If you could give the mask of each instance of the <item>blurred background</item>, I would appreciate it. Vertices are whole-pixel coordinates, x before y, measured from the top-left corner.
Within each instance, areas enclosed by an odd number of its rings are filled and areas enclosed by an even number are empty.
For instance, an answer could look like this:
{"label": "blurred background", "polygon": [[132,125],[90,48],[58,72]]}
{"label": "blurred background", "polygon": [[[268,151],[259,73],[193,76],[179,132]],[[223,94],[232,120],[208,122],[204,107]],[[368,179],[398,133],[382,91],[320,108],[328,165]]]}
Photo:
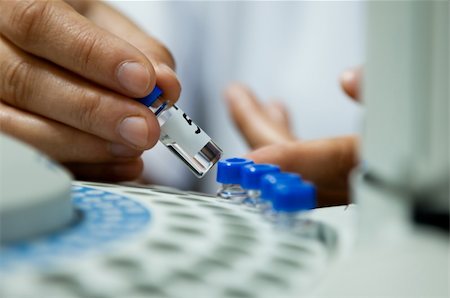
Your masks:
{"label": "blurred background", "polygon": [[[179,104],[196,123],[205,130],[223,150],[225,157],[241,156],[250,150],[232,122],[223,98],[223,90],[232,82],[240,82],[249,86],[263,102],[275,99],[283,102],[290,114],[292,130],[298,138],[306,140],[359,133],[362,108],[346,98],[339,85],[339,77],[346,69],[363,63],[365,19],[364,10],[365,3],[356,1],[336,2],[301,1],[297,2],[140,2],[118,1],[109,3],[134,21],[147,32],[161,40],[173,54],[177,63],[177,73],[183,87]],[[177,158],[159,143],[155,148],[145,153],[144,180],[151,183],[174,186],[178,188],[214,192],[216,187],[214,170],[201,180],[196,179]]]}

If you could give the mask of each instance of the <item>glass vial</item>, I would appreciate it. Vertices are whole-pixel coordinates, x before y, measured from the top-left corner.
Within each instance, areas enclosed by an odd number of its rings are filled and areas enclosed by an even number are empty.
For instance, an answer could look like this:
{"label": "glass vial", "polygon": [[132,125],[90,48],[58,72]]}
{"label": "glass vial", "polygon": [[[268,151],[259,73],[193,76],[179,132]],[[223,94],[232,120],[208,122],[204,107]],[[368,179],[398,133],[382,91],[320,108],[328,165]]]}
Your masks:
{"label": "glass vial", "polygon": [[301,175],[294,173],[282,172],[280,173],[276,173],[268,174],[262,177],[261,182],[261,191],[259,203],[257,207],[261,212],[262,214],[266,214],[270,213],[272,206],[272,202],[273,196],[272,191],[274,187],[278,184],[285,182],[297,182],[302,183]]}
{"label": "glass vial", "polygon": [[242,178],[241,186],[247,191],[248,197],[244,202],[248,206],[256,207],[260,204],[261,188],[261,183],[262,179],[265,175],[270,174],[279,173],[280,169],[278,166],[270,164],[254,164],[252,165],[248,165],[243,167],[241,172]]}
{"label": "glass vial", "polygon": [[304,211],[312,209],[316,207],[316,198],[315,189],[313,185],[309,183],[293,179],[282,181],[275,184],[270,191],[272,197],[271,204],[272,209],[270,218],[269,219],[274,221],[275,226],[281,229],[288,229],[301,228],[304,233],[308,221],[303,218]]}
{"label": "glass vial", "polygon": [[147,97],[137,100],[148,107],[156,116],[159,124],[161,128],[161,132],[159,140],[171,151],[186,164],[193,173],[199,178],[203,177],[221,157],[222,151],[201,128],[194,123],[177,105],[169,106],[168,102],[161,97],[163,91],[156,85],[152,92]]}
{"label": "glass vial", "polygon": [[239,204],[247,198],[247,193],[241,186],[241,171],[243,166],[249,165],[254,163],[251,160],[242,158],[231,158],[220,161],[219,160],[216,181],[222,184],[221,185],[217,193],[218,198],[220,198],[232,203]]}

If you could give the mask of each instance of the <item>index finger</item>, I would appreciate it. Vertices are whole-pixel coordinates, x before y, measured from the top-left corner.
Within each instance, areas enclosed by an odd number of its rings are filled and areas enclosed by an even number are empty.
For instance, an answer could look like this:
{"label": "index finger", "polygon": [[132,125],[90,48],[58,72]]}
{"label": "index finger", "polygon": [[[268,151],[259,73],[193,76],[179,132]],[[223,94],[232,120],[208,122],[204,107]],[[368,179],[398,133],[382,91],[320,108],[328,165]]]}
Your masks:
{"label": "index finger", "polygon": [[42,1],[29,0],[25,1],[0,1],[0,9],[2,13],[0,20],[0,33],[24,50],[40,57],[44,58],[78,74],[83,77],[130,97],[143,97],[150,93],[156,83],[155,72],[150,62],[143,53],[127,42],[97,26],[79,14],[67,4],[61,1]]}
{"label": "index finger", "polygon": [[143,53],[155,67],[156,77],[156,84],[164,91],[164,99],[169,101],[172,105],[178,100],[181,90],[181,85],[174,71],[175,67],[175,60],[171,53],[163,44],[153,37],[151,37],[129,19],[124,16],[120,12],[104,2],[98,1],[88,3],[91,3],[85,13],[93,22],[112,33],[122,38],[133,45]]}

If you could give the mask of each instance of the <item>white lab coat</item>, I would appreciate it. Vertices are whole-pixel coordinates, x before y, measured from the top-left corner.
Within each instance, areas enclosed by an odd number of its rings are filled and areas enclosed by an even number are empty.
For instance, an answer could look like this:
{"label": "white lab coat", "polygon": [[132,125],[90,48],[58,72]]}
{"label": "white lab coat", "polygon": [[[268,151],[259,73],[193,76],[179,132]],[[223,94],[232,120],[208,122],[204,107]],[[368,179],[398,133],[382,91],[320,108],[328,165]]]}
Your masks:
{"label": "white lab coat", "polygon": [[[238,81],[249,85],[262,100],[274,98],[282,100],[289,109],[294,132],[302,139],[314,139],[358,132],[360,108],[346,98],[339,86],[338,77],[346,69],[364,62],[364,2],[272,2],[113,2],[113,5],[129,16],[145,30],[165,43],[172,52],[177,62],[177,71],[183,87],[182,95],[179,104],[223,149],[225,157],[237,156],[246,153],[248,149],[230,119],[222,95],[223,90],[231,81]],[[152,179],[155,183],[174,185],[178,187],[193,189],[192,183],[196,180],[164,147],[160,145],[143,155],[146,163],[144,176]],[[202,191],[213,191],[216,187],[214,182],[215,172],[203,179]]]}

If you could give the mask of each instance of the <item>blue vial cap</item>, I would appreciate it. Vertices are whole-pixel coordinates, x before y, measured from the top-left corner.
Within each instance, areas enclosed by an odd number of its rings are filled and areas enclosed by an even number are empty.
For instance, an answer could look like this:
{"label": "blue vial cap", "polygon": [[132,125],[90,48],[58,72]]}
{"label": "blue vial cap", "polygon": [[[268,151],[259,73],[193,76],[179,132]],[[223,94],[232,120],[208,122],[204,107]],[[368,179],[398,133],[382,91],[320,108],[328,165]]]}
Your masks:
{"label": "blue vial cap", "polygon": [[261,186],[261,181],[262,177],[268,174],[275,173],[279,173],[280,169],[278,166],[270,164],[255,164],[253,165],[249,165],[242,168],[242,181],[241,186],[245,189],[256,189],[260,190]]}
{"label": "blue vial cap", "polygon": [[217,172],[216,181],[223,184],[241,184],[241,170],[244,166],[253,164],[254,162],[252,160],[241,158],[231,158],[223,160],[218,162],[218,168]]}
{"label": "blue vial cap", "polygon": [[155,86],[151,93],[145,97],[136,100],[143,104],[149,107],[161,96],[163,92],[162,91],[159,87],[155,85]]}
{"label": "blue vial cap", "polygon": [[277,212],[299,212],[299,211],[312,209],[316,207],[316,196],[315,187],[311,183],[303,182],[298,182],[290,181],[288,182],[282,182],[273,187],[272,192],[273,197],[271,201],[273,210]]}
{"label": "blue vial cap", "polygon": [[261,184],[261,199],[270,201],[273,197],[272,193],[272,189],[279,183],[285,183],[290,181],[297,182],[302,182],[301,176],[300,175],[295,173],[281,172],[282,173],[278,173],[266,174],[266,175],[262,177]]}

